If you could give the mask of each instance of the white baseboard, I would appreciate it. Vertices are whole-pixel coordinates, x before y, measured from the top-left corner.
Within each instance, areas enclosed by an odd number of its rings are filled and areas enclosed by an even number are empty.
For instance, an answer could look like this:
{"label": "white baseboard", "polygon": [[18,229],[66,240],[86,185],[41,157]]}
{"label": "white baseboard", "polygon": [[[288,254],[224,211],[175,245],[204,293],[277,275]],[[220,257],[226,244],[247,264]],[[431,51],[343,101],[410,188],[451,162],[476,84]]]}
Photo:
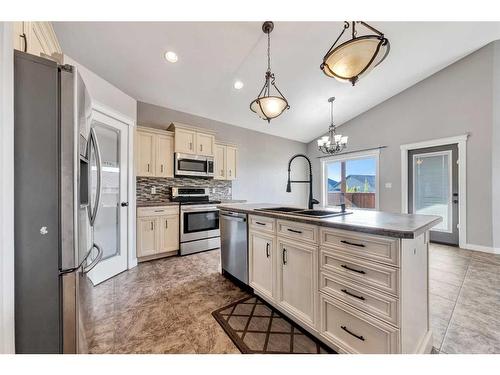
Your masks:
{"label": "white baseboard", "polygon": [[467,243],[463,246],[460,246],[463,248],[469,250],[482,252],[494,254],[500,254],[500,248],[497,248],[479,245]]}

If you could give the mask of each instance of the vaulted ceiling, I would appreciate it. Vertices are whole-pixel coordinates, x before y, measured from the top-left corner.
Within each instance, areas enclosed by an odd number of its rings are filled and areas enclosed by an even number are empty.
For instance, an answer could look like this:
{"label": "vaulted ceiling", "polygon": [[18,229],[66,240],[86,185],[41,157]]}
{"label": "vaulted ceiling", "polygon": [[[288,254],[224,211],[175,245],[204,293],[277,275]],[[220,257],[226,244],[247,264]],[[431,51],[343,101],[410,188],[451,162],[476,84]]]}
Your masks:
{"label": "vaulted ceiling", "polygon": [[[371,22],[391,41],[391,50],[387,59],[354,87],[325,76],[319,68],[323,56],[341,31],[343,22],[276,22],[271,37],[271,62],[278,86],[290,103],[291,109],[269,124],[249,110],[249,104],[258,94],[263,84],[267,61],[266,55],[267,41],[259,22],[53,22],[54,28],[64,52],[137,100],[171,108],[235,125],[304,142],[309,142],[326,131],[329,123],[329,107],[327,99],[335,95],[336,124],[341,124],[418,82],[466,55],[500,37],[500,23],[446,22]],[[169,50],[175,51],[180,58],[176,64],[168,63],[162,55]],[[242,90],[233,89],[234,80],[240,80],[245,84]]]}

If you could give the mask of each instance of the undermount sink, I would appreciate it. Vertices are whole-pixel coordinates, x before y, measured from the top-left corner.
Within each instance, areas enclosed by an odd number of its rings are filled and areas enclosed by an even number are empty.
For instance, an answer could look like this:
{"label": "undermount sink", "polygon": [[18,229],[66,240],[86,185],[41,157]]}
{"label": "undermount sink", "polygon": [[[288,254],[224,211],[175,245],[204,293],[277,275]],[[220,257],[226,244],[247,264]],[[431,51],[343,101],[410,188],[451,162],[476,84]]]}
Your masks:
{"label": "undermount sink", "polygon": [[255,209],[258,211],[278,212],[283,213],[288,213],[293,215],[314,217],[321,218],[333,217],[342,215],[351,214],[352,212],[347,211],[341,212],[343,211],[323,210],[315,210],[303,209],[292,207],[273,207],[271,208],[265,208]]}

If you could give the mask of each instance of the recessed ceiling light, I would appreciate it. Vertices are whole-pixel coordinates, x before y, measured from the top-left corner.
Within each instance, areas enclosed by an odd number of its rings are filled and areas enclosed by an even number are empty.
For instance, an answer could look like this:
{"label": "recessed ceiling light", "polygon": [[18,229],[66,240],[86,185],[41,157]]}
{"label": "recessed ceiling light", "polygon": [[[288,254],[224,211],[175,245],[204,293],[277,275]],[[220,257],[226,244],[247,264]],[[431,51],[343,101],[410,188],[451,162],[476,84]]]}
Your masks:
{"label": "recessed ceiling light", "polygon": [[244,85],[242,81],[238,80],[234,82],[234,88],[238,90],[242,89]]}
{"label": "recessed ceiling light", "polygon": [[171,51],[169,51],[165,53],[165,56],[166,60],[172,63],[174,63],[178,61],[178,56],[175,52]]}

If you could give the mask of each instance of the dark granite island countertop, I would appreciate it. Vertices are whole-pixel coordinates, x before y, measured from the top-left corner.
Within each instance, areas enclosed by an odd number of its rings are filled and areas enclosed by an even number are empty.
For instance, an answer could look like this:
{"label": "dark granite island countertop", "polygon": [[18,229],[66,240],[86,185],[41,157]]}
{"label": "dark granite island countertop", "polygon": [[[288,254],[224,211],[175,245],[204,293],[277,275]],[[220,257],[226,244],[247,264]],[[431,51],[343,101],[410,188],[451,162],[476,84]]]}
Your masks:
{"label": "dark granite island countertop", "polygon": [[427,215],[401,214],[370,210],[353,209],[351,214],[327,218],[318,218],[293,215],[293,213],[280,213],[265,211],[261,211],[258,209],[285,206],[290,206],[285,205],[261,203],[263,204],[226,204],[220,207],[220,209],[281,219],[352,231],[384,236],[407,239],[415,238],[426,231],[430,229],[442,221],[442,217]]}

